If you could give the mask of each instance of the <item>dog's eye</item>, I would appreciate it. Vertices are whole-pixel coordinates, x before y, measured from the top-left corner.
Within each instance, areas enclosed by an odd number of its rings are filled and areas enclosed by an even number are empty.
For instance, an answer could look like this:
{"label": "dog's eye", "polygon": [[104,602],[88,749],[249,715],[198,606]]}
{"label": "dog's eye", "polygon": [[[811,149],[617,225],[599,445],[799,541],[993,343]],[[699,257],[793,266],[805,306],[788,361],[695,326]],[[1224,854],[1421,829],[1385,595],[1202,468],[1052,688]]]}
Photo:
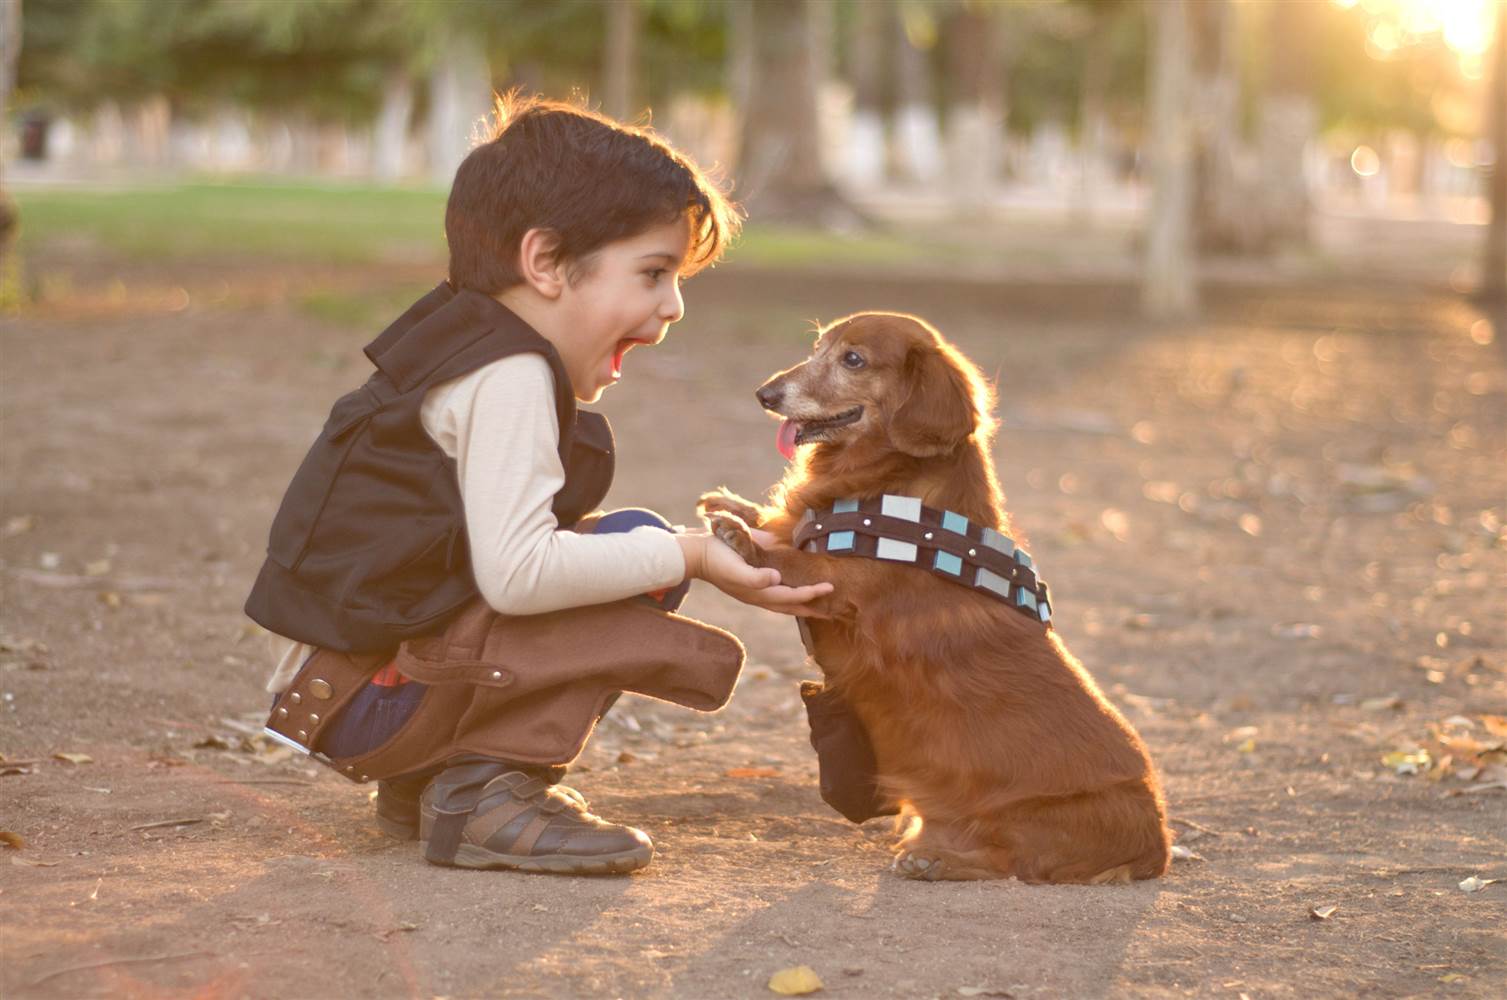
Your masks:
{"label": "dog's eye", "polygon": [[856,352],[851,350],[844,353],[841,359],[841,363],[847,368],[856,370],[865,367],[866,363],[863,357]]}

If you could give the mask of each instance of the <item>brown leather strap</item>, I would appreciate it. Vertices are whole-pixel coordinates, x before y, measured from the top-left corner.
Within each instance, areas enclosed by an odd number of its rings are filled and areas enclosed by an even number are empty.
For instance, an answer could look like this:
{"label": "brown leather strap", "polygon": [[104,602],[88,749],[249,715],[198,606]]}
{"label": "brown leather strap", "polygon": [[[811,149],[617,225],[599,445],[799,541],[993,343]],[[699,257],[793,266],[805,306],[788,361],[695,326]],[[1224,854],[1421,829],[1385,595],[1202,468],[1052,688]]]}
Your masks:
{"label": "brown leather strap", "polygon": [[487,841],[508,823],[529,809],[531,805],[528,801],[514,798],[484,813],[472,816],[465,824],[464,838],[475,845],[485,845]]}
{"label": "brown leather strap", "polygon": [[1014,541],[988,525],[978,524],[955,513],[924,506],[917,498],[886,495],[878,498],[838,501],[833,508],[818,512],[808,510],[793,533],[792,545],[805,551],[847,557],[864,557],[913,566],[1002,602],[1050,627],[1050,593],[1045,583],[1037,578],[1030,555],[1017,547]]}
{"label": "brown leather strap", "polygon": [[525,856],[529,854],[538,840],[555,815],[541,811],[526,825],[507,852],[519,856]]}
{"label": "brown leather strap", "polygon": [[266,725],[270,733],[326,762],[327,758],[313,752],[325,728],[368,682],[372,676],[391,659],[391,654],[347,654],[321,649],[314,652],[305,662],[291,683],[276,699]]}

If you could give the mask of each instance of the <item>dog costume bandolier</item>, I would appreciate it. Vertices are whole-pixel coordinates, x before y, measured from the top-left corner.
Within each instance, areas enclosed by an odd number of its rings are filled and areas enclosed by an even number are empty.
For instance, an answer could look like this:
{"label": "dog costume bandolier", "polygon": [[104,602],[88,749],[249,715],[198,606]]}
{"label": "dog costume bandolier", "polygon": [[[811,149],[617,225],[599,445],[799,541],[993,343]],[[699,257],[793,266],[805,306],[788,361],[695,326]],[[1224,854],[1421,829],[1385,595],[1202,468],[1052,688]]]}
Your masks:
{"label": "dog costume bandolier", "polygon": [[[499,616],[480,599],[472,572],[456,466],[424,430],[419,412],[428,389],[516,353],[538,352],[552,368],[565,482],[551,504],[559,525],[567,529],[600,504],[613,478],[613,440],[604,416],[577,411],[561,360],[551,344],[491,297],[441,284],[413,306],[365,350],[377,370],[365,385],[339,400],[289,488],[272,526],[268,556],[246,605],[247,614],[272,632],[319,648],[274,703],[267,732],[359,781],[409,774],[466,754],[546,765],[568,762],[578,754],[599,717],[621,690],[630,690],[709,712],[727,702],[742,664],[743,648],[729,633],[633,599],[533,616]],[[322,733],[378,669],[387,664],[428,687],[416,712],[387,743],[356,758],[331,759],[317,751]]]}
{"label": "dog costume bandolier", "polygon": [[[806,511],[793,534],[792,545],[807,552],[909,564],[1001,602],[1049,630],[1052,614],[1049,589],[1036,577],[1033,558],[1002,533],[956,513],[924,506],[919,498],[886,494],[878,498],[839,500],[824,512]],[[876,782],[877,763],[869,737],[850,706],[821,683],[808,680],[800,686],[811,728],[811,741],[819,760],[821,795],[828,804],[853,822],[898,812],[898,805],[888,800]],[[803,644],[814,659],[815,651],[806,619],[797,619]]]}

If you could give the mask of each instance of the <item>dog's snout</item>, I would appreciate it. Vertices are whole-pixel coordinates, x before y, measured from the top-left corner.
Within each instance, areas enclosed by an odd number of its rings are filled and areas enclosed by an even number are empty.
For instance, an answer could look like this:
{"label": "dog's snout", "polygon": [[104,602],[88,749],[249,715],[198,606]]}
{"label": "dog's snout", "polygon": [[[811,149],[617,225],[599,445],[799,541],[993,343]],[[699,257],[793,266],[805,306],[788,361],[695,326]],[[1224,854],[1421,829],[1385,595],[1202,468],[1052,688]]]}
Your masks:
{"label": "dog's snout", "polygon": [[756,392],[756,396],[761,405],[768,410],[775,410],[780,404],[783,399],[784,393],[783,386],[778,385],[774,380],[760,387]]}

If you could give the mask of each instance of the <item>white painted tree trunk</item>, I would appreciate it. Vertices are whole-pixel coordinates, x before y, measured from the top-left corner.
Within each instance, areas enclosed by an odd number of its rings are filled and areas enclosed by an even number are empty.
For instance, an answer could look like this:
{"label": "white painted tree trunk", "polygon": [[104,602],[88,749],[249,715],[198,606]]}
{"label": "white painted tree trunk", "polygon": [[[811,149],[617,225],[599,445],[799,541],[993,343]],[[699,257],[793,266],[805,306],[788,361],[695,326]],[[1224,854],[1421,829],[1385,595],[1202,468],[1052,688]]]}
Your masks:
{"label": "white painted tree trunk", "polygon": [[872,190],[883,185],[886,171],[886,137],[881,103],[882,93],[884,20],[891,13],[883,4],[861,3],[855,5],[850,26],[850,74],[853,96],[853,107],[842,165],[842,177],[846,184],[856,190]]}
{"label": "white painted tree trunk", "polygon": [[1146,153],[1154,188],[1147,225],[1146,254],[1142,292],[1142,308],[1149,318],[1165,320],[1187,318],[1197,309],[1196,266],[1192,240],[1193,170],[1193,126],[1188,110],[1191,98],[1192,71],[1189,41],[1187,0],[1162,0],[1150,8],[1153,32],[1149,88],[1149,127]]}
{"label": "white painted tree trunk", "polygon": [[411,116],[414,101],[413,80],[406,70],[395,70],[389,74],[384,87],[382,103],[374,124],[372,143],[372,173],[377,182],[389,184],[402,180],[406,173],[406,154]]}
{"label": "white painted tree trunk", "polygon": [[930,72],[925,55],[910,39],[903,15],[894,19],[897,31],[895,59],[897,66],[898,106],[895,119],[895,167],[900,179],[920,185],[930,185],[940,180],[944,167],[939,121],[932,100]]}
{"label": "white painted tree trunk", "polygon": [[429,169],[431,178],[435,183],[448,186],[453,179],[455,171],[472,146],[473,134],[491,110],[492,92],[488,62],[480,38],[455,30],[447,38],[430,75],[429,142]]}

